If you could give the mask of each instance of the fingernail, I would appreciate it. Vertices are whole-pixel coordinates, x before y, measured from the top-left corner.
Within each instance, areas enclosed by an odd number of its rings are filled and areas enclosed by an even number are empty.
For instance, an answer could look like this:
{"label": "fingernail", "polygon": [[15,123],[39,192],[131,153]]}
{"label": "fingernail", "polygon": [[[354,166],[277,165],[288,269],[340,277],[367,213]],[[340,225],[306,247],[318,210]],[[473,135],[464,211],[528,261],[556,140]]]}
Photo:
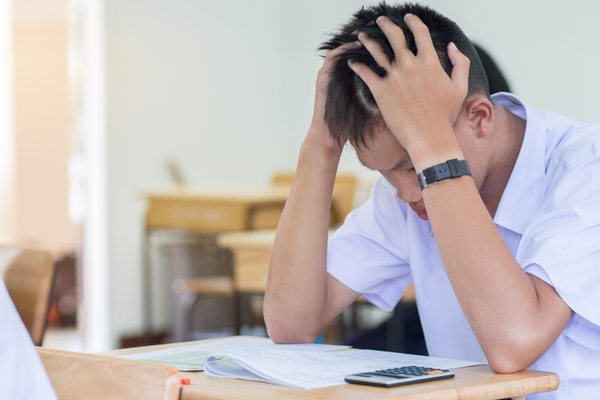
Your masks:
{"label": "fingernail", "polygon": [[376,21],[379,22],[383,20],[385,17],[386,19],[386,17],[382,15],[383,16],[379,16]]}
{"label": "fingernail", "polygon": [[456,50],[458,50],[457,47],[454,43],[455,42],[451,42],[450,41],[449,46]]}
{"label": "fingernail", "polygon": [[363,44],[359,41],[355,41],[354,43],[355,47],[361,47],[362,45]]}
{"label": "fingernail", "polygon": [[408,18],[409,17],[413,16],[414,15],[410,13],[406,13],[408,14],[405,14],[404,19]]}
{"label": "fingernail", "polygon": [[358,37],[363,37],[367,34],[365,32],[361,31],[358,33]]}

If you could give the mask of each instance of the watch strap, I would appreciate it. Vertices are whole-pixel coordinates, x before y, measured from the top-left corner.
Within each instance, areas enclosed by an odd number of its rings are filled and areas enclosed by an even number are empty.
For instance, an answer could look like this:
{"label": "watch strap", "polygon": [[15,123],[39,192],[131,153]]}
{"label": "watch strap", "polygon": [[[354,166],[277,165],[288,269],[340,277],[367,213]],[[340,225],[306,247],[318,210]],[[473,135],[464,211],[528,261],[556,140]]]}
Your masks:
{"label": "watch strap", "polygon": [[451,159],[446,162],[430,167],[424,169],[417,174],[417,176],[421,190],[444,179],[455,178],[465,175],[472,176],[468,163],[466,160]]}

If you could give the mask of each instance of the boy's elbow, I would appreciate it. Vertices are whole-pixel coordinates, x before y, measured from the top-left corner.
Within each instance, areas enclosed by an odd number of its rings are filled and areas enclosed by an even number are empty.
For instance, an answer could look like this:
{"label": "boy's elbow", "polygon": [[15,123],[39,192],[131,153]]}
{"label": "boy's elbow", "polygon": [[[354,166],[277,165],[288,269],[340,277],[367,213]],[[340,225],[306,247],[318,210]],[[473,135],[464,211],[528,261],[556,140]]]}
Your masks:
{"label": "boy's elbow", "polygon": [[488,360],[489,366],[496,373],[503,374],[514,373],[522,371],[528,368],[532,364],[528,364],[510,357],[496,357]]}
{"label": "boy's elbow", "polygon": [[272,323],[266,322],[267,331],[270,339],[277,344],[309,343],[313,343],[317,339],[318,335],[315,337],[309,333],[300,331],[293,328],[286,324],[276,323],[270,322]]}
{"label": "boy's elbow", "polygon": [[276,324],[278,323],[271,322],[265,318],[265,323],[267,331],[268,336],[274,343],[279,344],[285,344],[296,343],[294,339],[295,339],[291,332],[286,327],[281,324]]}
{"label": "boy's elbow", "polygon": [[535,344],[522,339],[517,339],[496,348],[494,351],[486,352],[487,361],[490,367],[494,372],[503,374],[519,372],[525,370],[535,363],[539,357],[539,356],[535,350]]}
{"label": "boy's elbow", "polygon": [[308,330],[306,324],[297,324],[287,318],[286,319],[287,313],[279,313],[271,308],[269,303],[265,302],[264,313],[264,318],[269,338],[274,342],[278,344],[307,343],[313,343],[318,337],[318,333],[316,336]]}

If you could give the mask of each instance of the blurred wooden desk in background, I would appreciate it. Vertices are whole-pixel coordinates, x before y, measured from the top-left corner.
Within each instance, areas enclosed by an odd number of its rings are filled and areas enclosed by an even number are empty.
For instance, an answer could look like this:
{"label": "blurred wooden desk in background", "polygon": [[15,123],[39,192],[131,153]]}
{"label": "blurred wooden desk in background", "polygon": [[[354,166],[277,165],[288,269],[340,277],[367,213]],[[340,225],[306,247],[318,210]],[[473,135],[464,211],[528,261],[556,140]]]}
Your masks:
{"label": "blurred wooden desk in background", "polygon": [[[143,253],[144,260],[143,273],[143,288],[145,344],[152,344],[153,317],[151,288],[152,284],[152,267],[150,257],[150,235],[154,230],[174,229],[202,235],[215,235],[226,232],[241,232],[276,228],[284,208],[293,179],[293,173],[274,174],[270,187],[251,189],[240,188],[209,190],[178,189],[169,191],[145,192],[142,196],[147,200],[148,208],[146,217]],[[214,296],[235,297],[237,292],[254,293],[264,293],[264,288],[250,287],[243,283],[254,284],[246,278],[235,279],[241,286],[234,283],[232,278],[224,276],[194,278],[187,276],[178,280],[179,289],[183,292]],[[352,209],[356,187],[356,178],[351,175],[340,174],[336,178],[331,207],[330,224],[340,224]],[[268,268],[268,257],[265,264]]]}
{"label": "blurred wooden desk in background", "polygon": [[161,192],[149,192],[142,194],[148,202],[148,208],[145,227],[147,231],[158,229],[180,229],[197,233],[213,233],[276,228],[289,192],[289,188],[281,187],[269,187],[264,189],[250,190],[239,189],[223,190],[191,190],[183,189]]}
{"label": "blurred wooden desk in background", "polygon": [[[213,233],[267,229],[276,229],[293,181],[293,173],[278,173],[273,176],[272,185],[264,188],[240,188],[204,190],[196,189],[180,189],[165,191],[143,192],[142,196],[148,201],[148,209],[145,226],[147,231],[158,229],[180,229],[197,233]],[[353,209],[357,180],[354,176],[341,174],[336,177],[333,192],[330,223],[341,224],[349,212]]]}
{"label": "blurred wooden desk in background", "polygon": [[[143,250],[143,323],[145,344],[156,343],[153,321],[152,290],[152,268],[150,253],[150,236],[153,231],[164,229],[182,230],[191,233],[211,235],[223,232],[276,228],[289,193],[288,187],[269,187],[261,189],[228,189],[202,190],[180,189],[169,191],[143,193],[143,197],[147,200],[148,206],[146,217]],[[189,282],[190,290],[197,291],[208,286],[211,295],[232,296],[231,283],[217,285],[211,281],[205,282]],[[224,277],[226,279],[216,278],[223,281],[232,279]]]}
{"label": "blurred wooden desk in background", "polygon": [[[221,233],[217,235],[217,243],[222,247],[231,249],[234,255],[234,287],[236,291],[247,293],[257,293],[264,294],[266,287],[266,282],[270,258],[270,254],[275,236],[275,230],[260,230],[262,231]],[[403,295],[402,301],[408,302],[416,300],[412,284]],[[360,301],[366,301],[361,295]]]}

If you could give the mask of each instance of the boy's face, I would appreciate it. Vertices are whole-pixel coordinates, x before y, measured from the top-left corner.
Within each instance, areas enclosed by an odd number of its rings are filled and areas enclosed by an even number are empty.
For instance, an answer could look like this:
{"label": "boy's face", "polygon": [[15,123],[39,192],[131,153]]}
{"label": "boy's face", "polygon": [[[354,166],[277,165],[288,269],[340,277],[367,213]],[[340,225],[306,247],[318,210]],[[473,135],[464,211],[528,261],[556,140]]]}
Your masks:
{"label": "boy's face", "polygon": [[[417,178],[417,173],[407,151],[403,148],[388,128],[384,126],[373,133],[372,140],[368,141],[368,149],[364,145],[355,149],[360,162],[365,166],[370,169],[379,171],[384,177],[396,190],[396,197],[406,203],[417,213],[418,217],[424,220],[429,220],[424,204],[422,194]],[[464,154],[470,166],[476,186],[480,190],[482,182],[479,172],[484,169],[481,160],[481,151],[475,145],[477,136],[470,130],[466,118],[459,118],[454,129]]]}
{"label": "boy's face", "polygon": [[417,173],[407,152],[399,143],[387,127],[376,131],[372,140],[368,142],[369,148],[362,146],[356,150],[357,155],[361,163],[365,166],[370,169],[379,171],[390,184],[395,188],[398,199],[408,204],[417,214],[422,220],[428,220],[419,184],[417,178]]}

